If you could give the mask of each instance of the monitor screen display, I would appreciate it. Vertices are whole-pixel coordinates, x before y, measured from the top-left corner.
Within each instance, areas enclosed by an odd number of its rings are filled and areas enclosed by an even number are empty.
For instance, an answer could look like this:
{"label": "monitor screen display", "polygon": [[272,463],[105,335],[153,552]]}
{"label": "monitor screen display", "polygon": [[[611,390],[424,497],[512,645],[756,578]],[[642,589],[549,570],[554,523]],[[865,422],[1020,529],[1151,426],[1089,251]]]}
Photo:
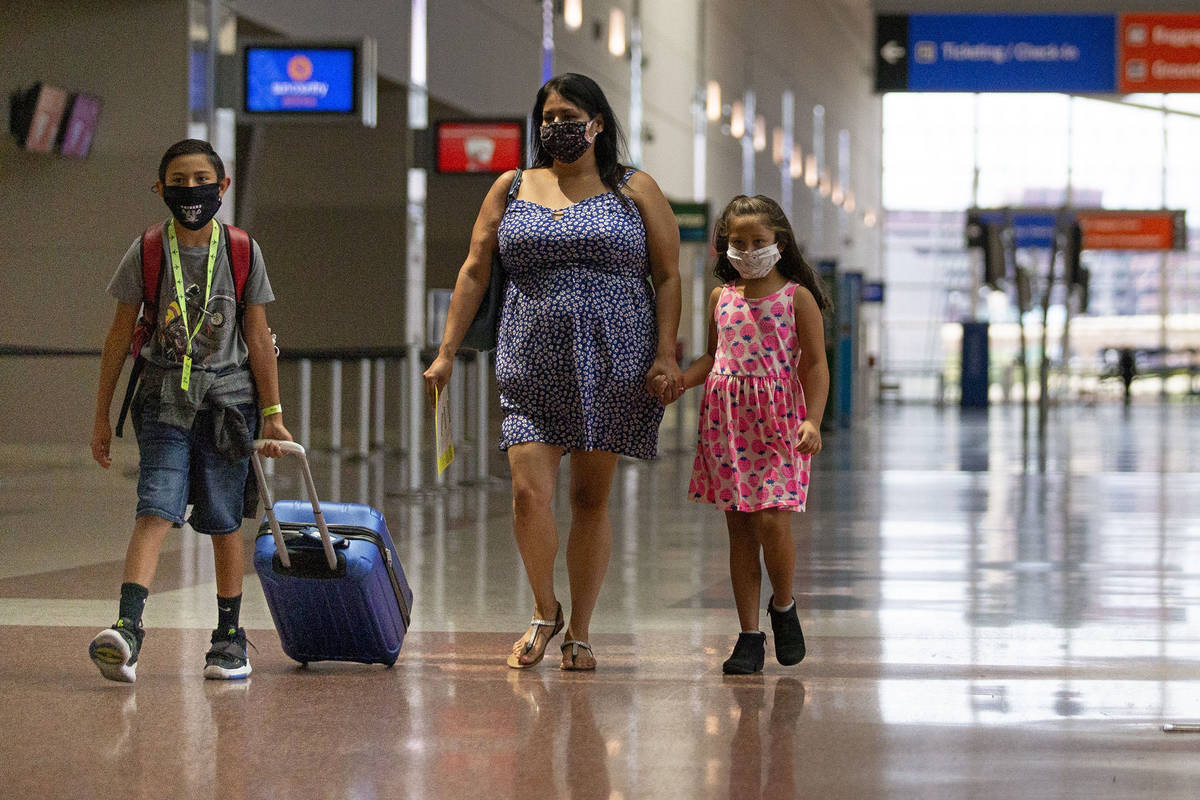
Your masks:
{"label": "monitor screen display", "polygon": [[32,152],[50,152],[57,140],[59,129],[68,98],[68,93],[63,89],[42,84],[37,95],[25,140],[25,149]]}
{"label": "monitor screen display", "polygon": [[436,124],[436,158],[437,170],[442,173],[501,173],[521,166],[525,125],[523,121],[513,120],[475,120],[471,121],[444,121]]}
{"label": "monitor screen display", "polygon": [[61,127],[58,147],[61,154],[69,157],[82,158],[88,155],[95,132],[101,107],[101,101],[92,95],[77,94],[72,99],[66,117],[66,122]]}
{"label": "monitor screen display", "polygon": [[247,46],[244,51],[244,112],[267,114],[312,114],[353,116],[359,113],[358,98],[359,50],[353,46]]}

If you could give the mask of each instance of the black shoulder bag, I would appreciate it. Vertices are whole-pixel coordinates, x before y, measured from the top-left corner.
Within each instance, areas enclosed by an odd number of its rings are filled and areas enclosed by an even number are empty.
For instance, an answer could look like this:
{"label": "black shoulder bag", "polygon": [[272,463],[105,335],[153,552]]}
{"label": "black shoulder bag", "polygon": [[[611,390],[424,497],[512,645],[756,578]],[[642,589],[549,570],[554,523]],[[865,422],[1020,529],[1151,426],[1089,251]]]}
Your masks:
{"label": "black shoulder bag", "polygon": [[[498,245],[492,256],[491,273],[489,283],[482,301],[461,343],[459,348],[484,352],[495,350],[497,343],[497,335],[504,302],[507,278],[500,255]],[[523,171],[518,169],[506,197],[505,205],[506,210],[518,191]]]}

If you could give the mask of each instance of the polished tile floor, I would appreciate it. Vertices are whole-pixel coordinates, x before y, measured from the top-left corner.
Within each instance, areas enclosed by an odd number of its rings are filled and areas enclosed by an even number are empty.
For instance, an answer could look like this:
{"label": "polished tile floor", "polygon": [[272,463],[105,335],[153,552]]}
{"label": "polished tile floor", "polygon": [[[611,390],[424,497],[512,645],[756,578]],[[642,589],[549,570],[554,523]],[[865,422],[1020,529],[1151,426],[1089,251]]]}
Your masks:
{"label": "polished tile floor", "polygon": [[[208,544],[192,534],[175,537],[164,554],[146,618],[149,631],[135,686],[104,682],[85,655],[89,637],[112,620],[132,505],[134,453],[123,443],[108,474],[91,464],[84,449],[0,447],[0,705],[5,712],[0,796],[18,798],[436,798],[461,796],[569,798],[1195,798],[1200,796],[1200,733],[1166,732],[1164,726],[1200,723],[1200,404],[1145,402],[1055,409],[1045,436],[1024,432],[1019,408],[1000,407],[985,415],[913,406],[883,406],[853,429],[830,434],[815,470],[810,512],[795,519],[799,598],[810,650],[803,664],[739,679],[720,675],[735,634],[722,515],[684,500],[691,455],[677,449],[651,464],[622,462],[613,492],[614,552],[592,637],[601,668],[594,674],[562,674],[551,659],[527,673],[508,670],[502,658],[532,612],[511,533],[503,463],[491,483],[402,497],[387,490],[402,467],[390,458],[348,463],[314,452],[317,481],[336,499],[372,502],[385,511],[416,595],[413,627],[394,669],[327,663],[300,670],[283,655],[249,561],[243,619],[255,643],[253,676],[240,684],[205,682],[199,674],[212,620],[215,587]],[[295,496],[295,481],[279,467],[278,493]]]}

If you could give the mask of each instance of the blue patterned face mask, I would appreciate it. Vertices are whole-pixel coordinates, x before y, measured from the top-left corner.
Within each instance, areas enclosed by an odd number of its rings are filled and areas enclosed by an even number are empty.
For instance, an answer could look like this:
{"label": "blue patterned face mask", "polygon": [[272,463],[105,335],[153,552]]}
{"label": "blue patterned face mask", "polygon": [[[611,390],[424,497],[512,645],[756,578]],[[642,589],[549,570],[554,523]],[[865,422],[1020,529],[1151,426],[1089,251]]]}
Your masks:
{"label": "blue patterned face mask", "polygon": [[539,131],[542,144],[546,151],[556,160],[563,163],[573,163],[584,155],[595,139],[595,135],[587,133],[590,122],[578,121],[543,123]]}
{"label": "blue patterned face mask", "polygon": [[730,262],[744,279],[751,280],[763,277],[770,273],[782,256],[776,243],[753,251],[741,251],[730,246],[727,250],[726,255]]}

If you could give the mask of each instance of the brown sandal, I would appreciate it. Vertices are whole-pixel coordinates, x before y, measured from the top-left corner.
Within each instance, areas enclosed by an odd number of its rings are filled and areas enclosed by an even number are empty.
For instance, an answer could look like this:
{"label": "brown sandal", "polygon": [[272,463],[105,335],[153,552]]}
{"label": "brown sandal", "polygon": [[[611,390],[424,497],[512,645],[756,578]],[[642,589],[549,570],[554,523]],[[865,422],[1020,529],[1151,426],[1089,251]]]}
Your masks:
{"label": "brown sandal", "polygon": [[[564,626],[564,621],[561,603],[557,603],[555,620],[539,619],[535,617],[531,620],[530,626],[533,631],[519,651],[514,647],[514,651],[507,657],[507,664],[510,668],[519,669],[524,669],[535,666],[544,658],[545,650],[552,638],[560,632]],[[541,648],[532,661],[522,662],[520,658],[533,652],[540,632],[543,627],[551,628],[550,634],[542,641]]]}
{"label": "brown sandal", "polygon": [[[564,657],[564,662],[560,665],[560,669],[564,671],[591,671],[596,669],[595,657],[592,649],[588,643],[582,641],[566,639],[560,647]],[[580,648],[585,649],[592,657],[592,664],[588,666],[576,666]],[[567,648],[571,648],[570,663],[565,662]]]}

